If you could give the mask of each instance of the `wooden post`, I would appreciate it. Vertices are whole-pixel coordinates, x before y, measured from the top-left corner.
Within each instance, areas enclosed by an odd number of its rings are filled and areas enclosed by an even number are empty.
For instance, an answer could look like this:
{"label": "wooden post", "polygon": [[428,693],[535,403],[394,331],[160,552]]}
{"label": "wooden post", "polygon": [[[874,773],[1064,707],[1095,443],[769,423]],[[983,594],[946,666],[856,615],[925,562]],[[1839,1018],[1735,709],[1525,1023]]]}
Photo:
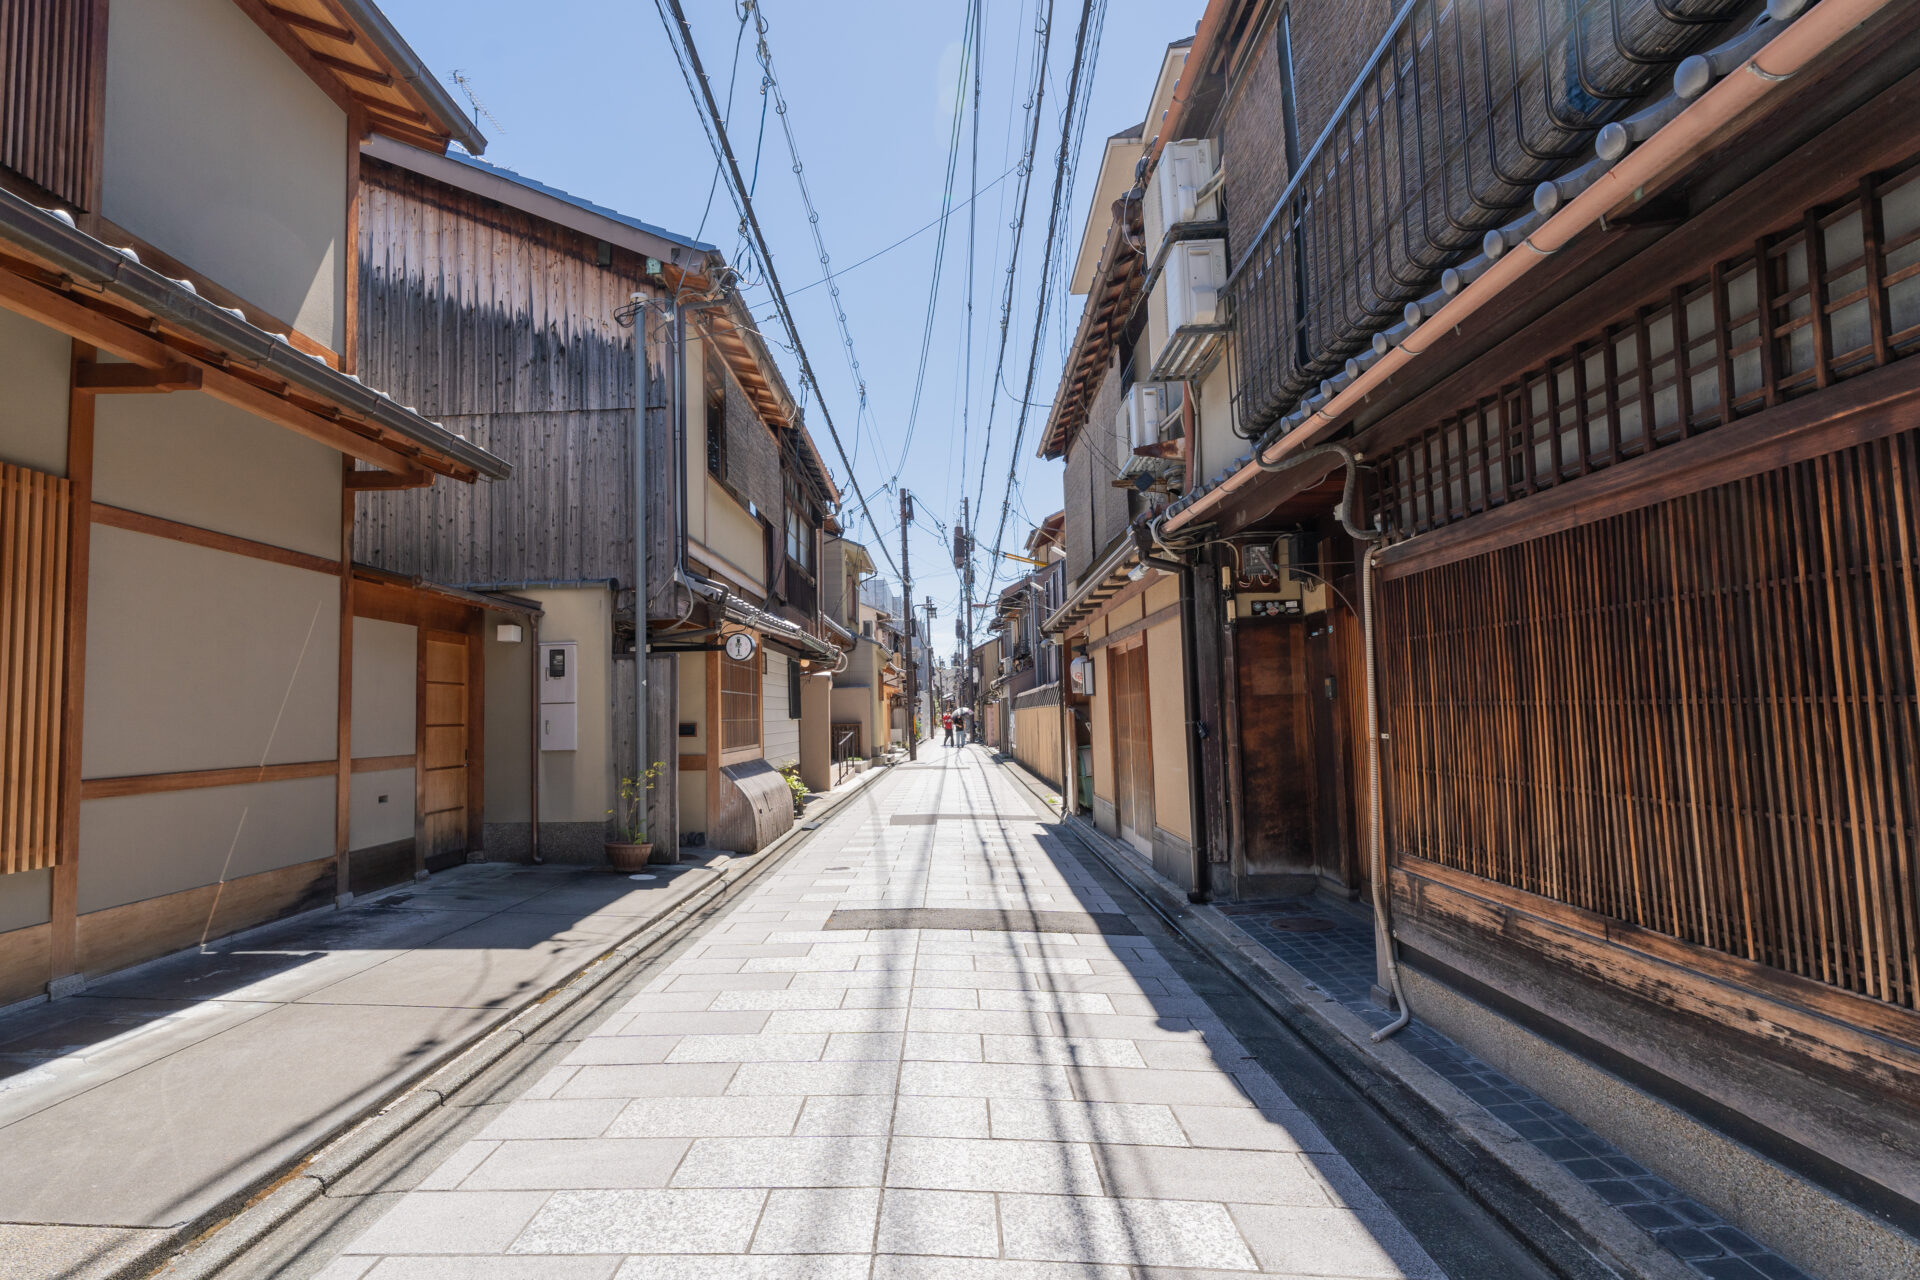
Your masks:
{"label": "wooden post", "polygon": [[475,609],[470,620],[468,645],[466,724],[467,854],[469,861],[483,861],[485,856],[484,827],[484,728],[485,640],[488,618],[484,611]]}
{"label": "wooden post", "polygon": [[529,747],[530,757],[529,793],[530,857],[533,863],[543,862],[540,847],[540,788],[542,759],[541,748],[540,682],[541,673],[539,625],[541,615],[533,614],[528,619],[531,663]]}
{"label": "wooden post", "polygon": [[710,837],[717,824],[719,813],[721,756],[723,751],[723,738],[721,720],[721,655],[717,650],[707,654],[705,699],[706,721],[706,804],[705,827]]}
{"label": "wooden post", "polygon": [[427,760],[427,639],[428,627],[425,612],[416,612],[415,731],[414,872],[416,879],[426,875],[427,837],[425,820]]}
{"label": "wooden post", "polygon": [[336,865],[336,905],[343,906],[351,901],[350,851],[351,777],[352,751],[353,601],[352,553],[355,522],[355,491],[346,483],[355,466],[353,458],[342,457],[342,481],[340,502],[339,594],[334,853]]}
{"label": "wooden post", "polygon": [[56,997],[76,992],[82,983],[77,974],[77,890],[86,642],[88,617],[92,483],[94,464],[94,397],[72,388],[80,365],[95,358],[95,348],[75,341],[71,350],[67,472],[71,487],[66,606],[67,625],[63,659],[65,678],[61,696],[62,747],[57,860],[51,875],[49,994]]}

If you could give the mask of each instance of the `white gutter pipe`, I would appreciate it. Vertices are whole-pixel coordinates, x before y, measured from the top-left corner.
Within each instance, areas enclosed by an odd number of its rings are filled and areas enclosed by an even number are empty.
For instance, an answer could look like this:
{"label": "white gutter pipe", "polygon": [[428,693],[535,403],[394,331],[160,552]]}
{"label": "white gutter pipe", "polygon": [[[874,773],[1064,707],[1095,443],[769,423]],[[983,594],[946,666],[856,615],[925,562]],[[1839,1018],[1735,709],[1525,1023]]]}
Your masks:
{"label": "white gutter pipe", "polygon": [[[1710,148],[1721,131],[1849,33],[1887,7],[1894,0],[1826,0],[1794,19],[1799,0],[1770,0],[1769,13],[1782,30],[1609,168],[1604,158],[1536,190],[1536,209],[1514,226],[1487,233],[1488,262],[1470,282],[1449,297],[1443,293],[1409,305],[1407,318],[1415,327],[1406,340],[1383,353],[1340,390],[1312,409],[1301,425],[1257,455],[1255,463],[1274,463],[1309,447],[1340,426],[1371,392],[1433,344],[1411,345],[1421,330],[1442,334],[1456,328],[1531,269],[1619,205],[1632,203]],[[1248,464],[1190,506],[1168,516],[1164,527],[1170,533],[1200,517],[1262,474],[1260,465]],[[1684,60],[1676,71],[1676,85],[1693,90],[1717,70],[1711,53]],[[1631,145],[1631,127],[1626,138],[1602,130],[1608,151]],[[1511,232],[1532,223],[1525,236],[1510,240]],[[1591,177],[1577,192],[1571,190],[1582,177]]]}

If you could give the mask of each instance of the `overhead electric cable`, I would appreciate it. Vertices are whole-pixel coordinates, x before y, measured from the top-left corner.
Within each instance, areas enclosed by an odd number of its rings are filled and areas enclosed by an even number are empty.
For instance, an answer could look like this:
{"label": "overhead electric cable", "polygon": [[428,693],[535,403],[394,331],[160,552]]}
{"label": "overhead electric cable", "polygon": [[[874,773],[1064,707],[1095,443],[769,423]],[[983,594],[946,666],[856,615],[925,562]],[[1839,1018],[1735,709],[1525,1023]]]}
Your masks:
{"label": "overhead electric cable", "polygon": [[1007,482],[988,575],[988,591],[991,595],[1001,561],[1002,546],[1030,406],[1049,302],[1048,291],[1052,279],[1051,266],[1055,243],[1063,235],[1062,216],[1070,192],[1077,153],[1075,108],[1078,101],[1082,122],[1086,112],[1085,98],[1096,66],[1106,0],[1084,0],[1070,73],[1047,237],[1044,242],[1039,296],[1024,391],[1009,463]]}
{"label": "overhead electric cable", "polygon": [[[881,527],[873,517],[800,336],[787,299],[779,281],[771,253],[715,101],[711,85],[702,65],[680,0],[654,0],[710,143],[726,166],[731,196],[748,231],[777,311],[790,338],[800,369],[803,390],[810,385],[819,401],[820,414],[843,464],[863,515],[872,529]],[[899,571],[884,541],[878,548],[897,577]]]}

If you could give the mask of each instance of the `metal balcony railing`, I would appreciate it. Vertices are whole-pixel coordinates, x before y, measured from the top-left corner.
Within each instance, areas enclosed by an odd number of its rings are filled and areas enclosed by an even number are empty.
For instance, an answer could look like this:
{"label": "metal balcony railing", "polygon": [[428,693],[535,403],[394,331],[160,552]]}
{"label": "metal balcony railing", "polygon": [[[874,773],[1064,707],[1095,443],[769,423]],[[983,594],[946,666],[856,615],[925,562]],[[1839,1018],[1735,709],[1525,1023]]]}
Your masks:
{"label": "metal balcony railing", "polygon": [[1510,221],[1530,204],[1535,186],[1591,157],[1593,133],[1659,87],[1679,60],[1722,37],[1726,23],[1760,10],[1748,0],[1408,0],[1229,277],[1227,292],[1236,338],[1236,391],[1241,419],[1252,429],[1272,424],[1368,344],[1372,334],[1396,324],[1406,303],[1433,293],[1442,270],[1476,253],[1485,233]]}

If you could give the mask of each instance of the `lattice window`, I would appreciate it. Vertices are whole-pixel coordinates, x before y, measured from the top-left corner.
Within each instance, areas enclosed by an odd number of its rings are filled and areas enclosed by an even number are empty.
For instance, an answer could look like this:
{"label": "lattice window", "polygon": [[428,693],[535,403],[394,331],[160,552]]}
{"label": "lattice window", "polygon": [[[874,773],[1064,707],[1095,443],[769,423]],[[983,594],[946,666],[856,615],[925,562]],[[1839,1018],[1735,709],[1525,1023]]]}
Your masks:
{"label": "lattice window", "polygon": [[761,671],[758,656],[739,663],[724,654],[720,658],[721,686],[722,746],[727,751],[756,746],[761,742]]}
{"label": "lattice window", "polygon": [[1439,528],[1665,446],[1908,355],[1920,346],[1920,168],[1883,181],[1868,178],[1853,198],[1832,209],[1811,212],[1796,226],[1672,289],[1663,300],[1603,329],[1387,454],[1378,500],[1382,515],[1401,536]]}
{"label": "lattice window", "polygon": [[1395,850],[1905,1008],[1920,1007],[1920,493],[1920,432],[1908,432],[1387,583],[1391,838]]}
{"label": "lattice window", "polygon": [[67,547],[71,488],[68,480],[9,464],[0,464],[0,874],[48,868],[57,862],[65,625]]}

